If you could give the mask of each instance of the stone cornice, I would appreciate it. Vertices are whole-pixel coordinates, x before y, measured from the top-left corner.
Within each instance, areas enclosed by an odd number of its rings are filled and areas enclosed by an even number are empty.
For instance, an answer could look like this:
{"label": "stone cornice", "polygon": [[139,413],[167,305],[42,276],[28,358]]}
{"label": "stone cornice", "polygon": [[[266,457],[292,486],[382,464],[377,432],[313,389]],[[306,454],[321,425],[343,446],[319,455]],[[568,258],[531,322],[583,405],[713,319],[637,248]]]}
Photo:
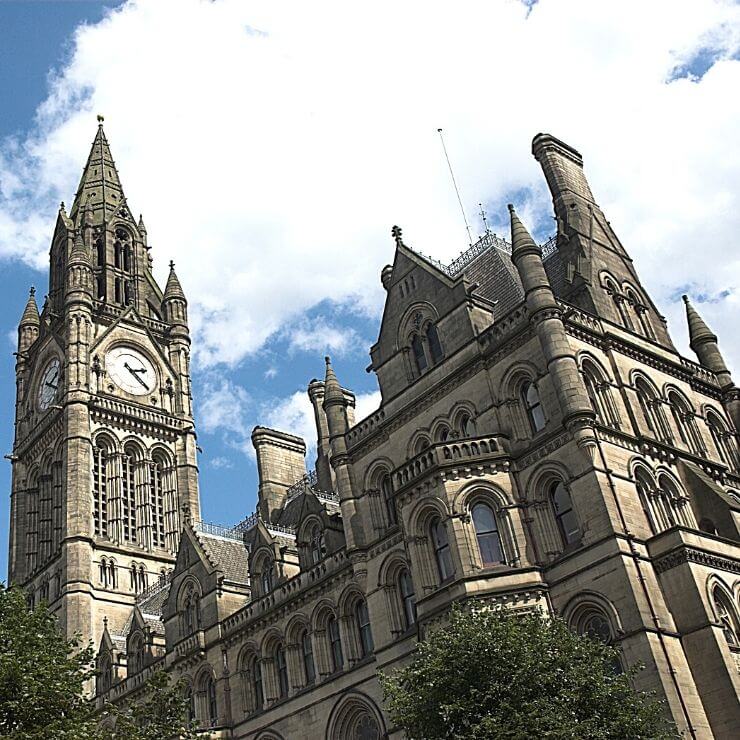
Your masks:
{"label": "stone cornice", "polygon": [[693,563],[737,574],[740,573],[740,560],[718,555],[694,548],[682,546],[656,559],[653,564],[656,572],[660,574],[678,566],[689,563]]}

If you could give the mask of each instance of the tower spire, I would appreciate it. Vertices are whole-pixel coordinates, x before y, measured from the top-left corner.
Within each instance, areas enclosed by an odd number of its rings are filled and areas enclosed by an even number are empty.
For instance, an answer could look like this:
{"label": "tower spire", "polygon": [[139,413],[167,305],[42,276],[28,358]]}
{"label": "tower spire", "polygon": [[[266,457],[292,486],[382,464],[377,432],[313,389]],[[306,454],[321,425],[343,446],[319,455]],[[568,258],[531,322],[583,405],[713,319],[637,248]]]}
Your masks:
{"label": "tower spire", "polygon": [[91,148],[75,197],[70,213],[71,218],[76,221],[77,213],[85,204],[89,203],[95,223],[102,223],[121,209],[127,203],[120,180],[103,127],[103,117],[98,115],[98,127]]}

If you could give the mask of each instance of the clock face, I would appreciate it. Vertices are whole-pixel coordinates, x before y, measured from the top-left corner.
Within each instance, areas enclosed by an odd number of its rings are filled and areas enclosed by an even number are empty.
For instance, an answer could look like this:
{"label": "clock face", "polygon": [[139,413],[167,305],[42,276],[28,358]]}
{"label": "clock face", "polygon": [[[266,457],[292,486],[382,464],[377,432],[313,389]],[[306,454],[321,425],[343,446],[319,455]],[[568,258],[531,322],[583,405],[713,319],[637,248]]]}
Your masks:
{"label": "clock face", "polygon": [[156,384],[156,373],[150,361],[141,353],[135,349],[128,347],[116,347],[109,352],[106,357],[106,368],[109,376],[116,385],[124,391],[133,395],[144,395],[154,391]]}
{"label": "clock face", "polygon": [[41,410],[47,410],[56,397],[59,385],[61,365],[58,358],[54,358],[47,365],[41,377],[38,392],[38,405]]}

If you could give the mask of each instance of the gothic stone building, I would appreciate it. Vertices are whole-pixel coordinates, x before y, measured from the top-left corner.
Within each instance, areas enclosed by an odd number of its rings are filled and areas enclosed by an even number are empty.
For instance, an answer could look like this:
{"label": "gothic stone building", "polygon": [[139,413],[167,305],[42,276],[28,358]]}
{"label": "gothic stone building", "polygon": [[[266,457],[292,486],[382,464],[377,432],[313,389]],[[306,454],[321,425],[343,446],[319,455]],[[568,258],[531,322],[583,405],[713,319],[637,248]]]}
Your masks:
{"label": "gothic stone building", "polygon": [[18,329],[16,421],[11,504],[10,580],[23,585],[31,600],[47,599],[67,634],[78,632],[98,645],[96,702],[135,700],[148,676],[158,668],[187,679],[193,712],[211,737],[364,739],[401,736],[385,716],[376,672],[403,664],[429,626],[442,619],[451,602],[472,600],[562,615],[575,629],[619,645],[625,664],[645,663],[637,687],[656,691],[685,737],[736,738],[740,722],[740,479],[738,441],[740,397],[713,334],[686,298],[691,345],[699,363],[678,354],[663,318],[641,284],[632,261],[592,195],[578,151],[549,135],[536,136],[532,145],[553,197],[558,234],[538,247],[511,207],[511,242],[488,233],[449,266],[432,261],[407,246],[396,228],[394,263],[381,271],[387,295],[379,336],[370,352],[383,400],[377,412],[355,421],[353,393],[342,388],[327,358],[325,377],[307,385],[316,420],[316,471],[306,472],[304,439],[260,426],[252,434],[259,472],[258,511],[229,529],[201,522],[190,379],[187,301],[172,267],[164,292],[153,280],[145,223],[132,219],[101,123],[69,215],[61,207],[51,243],[49,293],[40,314],[32,293]]}

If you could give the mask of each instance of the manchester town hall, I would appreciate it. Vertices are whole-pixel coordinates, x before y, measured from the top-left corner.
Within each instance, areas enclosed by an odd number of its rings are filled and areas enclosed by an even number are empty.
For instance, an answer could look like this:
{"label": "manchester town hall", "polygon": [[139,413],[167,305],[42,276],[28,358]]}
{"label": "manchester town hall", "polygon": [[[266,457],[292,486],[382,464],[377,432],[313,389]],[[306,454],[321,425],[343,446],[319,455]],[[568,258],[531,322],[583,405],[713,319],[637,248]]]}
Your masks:
{"label": "manchester town hall", "polygon": [[66,635],[78,632],[96,645],[96,703],[134,701],[151,673],[161,669],[187,681],[191,712],[210,738],[369,740],[403,737],[385,714],[377,674],[407,662],[428,626],[440,620],[452,602],[479,602],[561,615],[574,629],[618,646],[625,665],[644,663],[635,685],[657,692],[680,731],[688,738],[735,738],[740,721],[740,395],[712,330],[684,296],[693,360],[678,354],[661,313],[641,284],[634,263],[593,196],[578,151],[549,134],[537,135],[531,146],[552,194],[557,234],[539,246],[510,205],[511,239],[488,232],[449,266],[430,259],[406,244],[396,226],[394,259],[379,276],[387,294],[377,341],[369,352],[383,399],[377,412],[356,420],[354,393],[343,387],[328,357],[322,377],[306,386],[316,419],[316,463],[306,470],[306,441],[288,431],[257,426],[252,433],[259,475],[256,511],[231,528],[202,521],[190,367],[191,343],[186,296],[172,265],[163,291],[154,278],[147,229],[130,211],[101,121],[71,209],[59,209],[50,248],[49,288],[40,312],[32,290],[18,327],[15,439],[12,455],[10,580],[23,586],[31,603],[47,600]]}

